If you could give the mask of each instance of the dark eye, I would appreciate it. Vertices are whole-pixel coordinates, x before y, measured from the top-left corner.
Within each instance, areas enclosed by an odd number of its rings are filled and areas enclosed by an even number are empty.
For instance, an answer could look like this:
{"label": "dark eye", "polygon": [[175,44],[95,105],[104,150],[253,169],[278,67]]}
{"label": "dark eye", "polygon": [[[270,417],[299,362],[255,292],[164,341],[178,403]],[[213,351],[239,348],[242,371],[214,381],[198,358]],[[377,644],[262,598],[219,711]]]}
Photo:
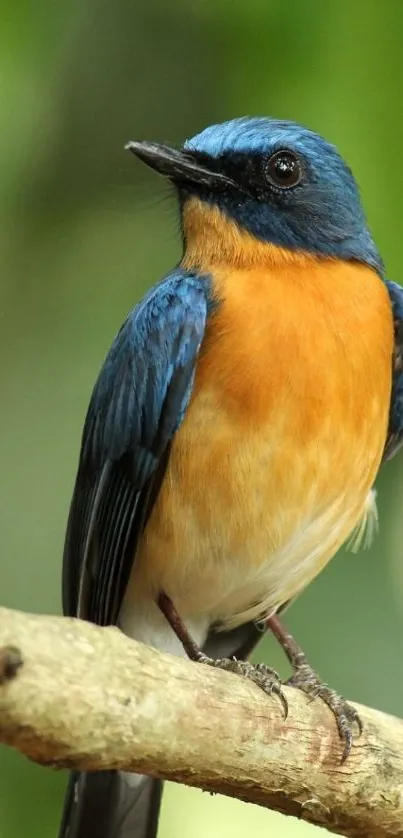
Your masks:
{"label": "dark eye", "polygon": [[290,188],[295,186],[301,181],[301,165],[299,159],[293,152],[286,150],[281,150],[274,153],[268,160],[265,167],[265,173],[268,180],[277,187],[284,189]]}

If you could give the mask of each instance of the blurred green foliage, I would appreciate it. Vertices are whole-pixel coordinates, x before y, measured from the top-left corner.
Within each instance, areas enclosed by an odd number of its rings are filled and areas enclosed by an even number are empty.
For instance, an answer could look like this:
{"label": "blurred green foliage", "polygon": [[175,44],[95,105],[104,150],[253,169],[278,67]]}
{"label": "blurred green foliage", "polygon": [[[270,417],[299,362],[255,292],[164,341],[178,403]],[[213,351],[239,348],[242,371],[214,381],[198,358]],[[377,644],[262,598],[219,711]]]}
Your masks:
{"label": "blurred green foliage", "polygon": [[[171,267],[179,255],[175,202],[164,184],[122,151],[125,140],[139,138],[178,141],[210,123],[243,114],[269,114],[302,121],[337,143],[359,179],[371,224],[392,278],[399,280],[401,248],[401,151],[403,140],[401,43],[403,38],[403,6],[398,2],[267,0],[183,0],[111,3],[106,0],[37,0],[3,0],[0,40],[0,220],[1,224],[0,369],[1,399],[0,579],[2,604],[35,611],[58,611],[62,544],[83,419],[95,376],[118,325],[141,293]],[[402,636],[403,628],[403,564],[401,560],[402,457],[385,468],[378,482],[381,532],[369,553],[341,554],[290,610],[287,621],[323,677],[347,696],[403,716]],[[250,806],[172,786],[164,798],[161,838],[226,838],[266,832],[283,838],[319,834],[320,830]],[[2,750],[0,765],[0,838],[52,838],[56,833],[66,776],[33,766],[17,754]],[[285,672],[282,655],[269,638],[258,654]]]}

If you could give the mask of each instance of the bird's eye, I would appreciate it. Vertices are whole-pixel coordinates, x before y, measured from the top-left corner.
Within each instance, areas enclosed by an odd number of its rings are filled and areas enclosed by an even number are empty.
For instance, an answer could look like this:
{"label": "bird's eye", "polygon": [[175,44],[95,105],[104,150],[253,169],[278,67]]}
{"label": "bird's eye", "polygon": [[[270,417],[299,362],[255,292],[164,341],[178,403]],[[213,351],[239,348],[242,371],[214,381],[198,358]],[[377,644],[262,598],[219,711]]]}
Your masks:
{"label": "bird's eye", "polygon": [[300,182],[302,173],[300,161],[294,153],[288,150],[279,150],[270,156],[266,163],[265,170],[266,177],[271,184],[282,189],[290,188],[295,186]]}

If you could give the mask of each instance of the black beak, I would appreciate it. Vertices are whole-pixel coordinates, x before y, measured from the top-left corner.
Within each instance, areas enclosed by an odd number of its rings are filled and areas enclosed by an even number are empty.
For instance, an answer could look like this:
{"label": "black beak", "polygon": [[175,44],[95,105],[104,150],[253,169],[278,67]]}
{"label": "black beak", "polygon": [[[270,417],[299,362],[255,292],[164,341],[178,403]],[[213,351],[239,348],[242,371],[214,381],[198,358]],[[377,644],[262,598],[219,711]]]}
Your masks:
{"label": "black beak", "polygon": [[130,151],[148,165],[162,175],[169,178],[176,184],[195,184],[214,189],[234,186],[234,182],[224,174],[208,167],[208,160],[202,162],[189,150],[180,150],[161,144],[144,141],[131,141],[126,144],[125,149]]}

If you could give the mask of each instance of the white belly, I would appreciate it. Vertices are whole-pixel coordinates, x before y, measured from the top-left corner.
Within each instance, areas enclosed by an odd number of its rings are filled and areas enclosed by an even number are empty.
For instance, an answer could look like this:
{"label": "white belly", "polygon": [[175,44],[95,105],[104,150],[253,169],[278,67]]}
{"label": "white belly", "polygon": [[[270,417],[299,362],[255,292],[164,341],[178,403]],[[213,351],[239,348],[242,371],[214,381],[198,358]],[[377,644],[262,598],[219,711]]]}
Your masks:
{"label": "white belly", "polygon": [[[294,534],[291,540],[269,556],[266,562],[256,567],[241,556],[217,563],[206,560],[202,566],[183,560],[182,566],[189,571],[178,575],[175,586],[175,578],[171,576],[169,593],[190,634],[198,645],[202,646],[212,625],[228,630],[251,620],[257,621],[273,613],[288,600],[296,597],[327,562],[357,526],[357,534],[353,548],[371,539],[377,522],[375,492],[371,491],[358,515],[354,510],[344,508],[344,499],[340,498],[313,520],[306,520]],[[142,573],[137,582],[135,573],[121,609],[119,625],[128,636],[171,654],[184,655],[183,647],[155,603],[158,591],[154,583],[144,584],[146,576]]]}

